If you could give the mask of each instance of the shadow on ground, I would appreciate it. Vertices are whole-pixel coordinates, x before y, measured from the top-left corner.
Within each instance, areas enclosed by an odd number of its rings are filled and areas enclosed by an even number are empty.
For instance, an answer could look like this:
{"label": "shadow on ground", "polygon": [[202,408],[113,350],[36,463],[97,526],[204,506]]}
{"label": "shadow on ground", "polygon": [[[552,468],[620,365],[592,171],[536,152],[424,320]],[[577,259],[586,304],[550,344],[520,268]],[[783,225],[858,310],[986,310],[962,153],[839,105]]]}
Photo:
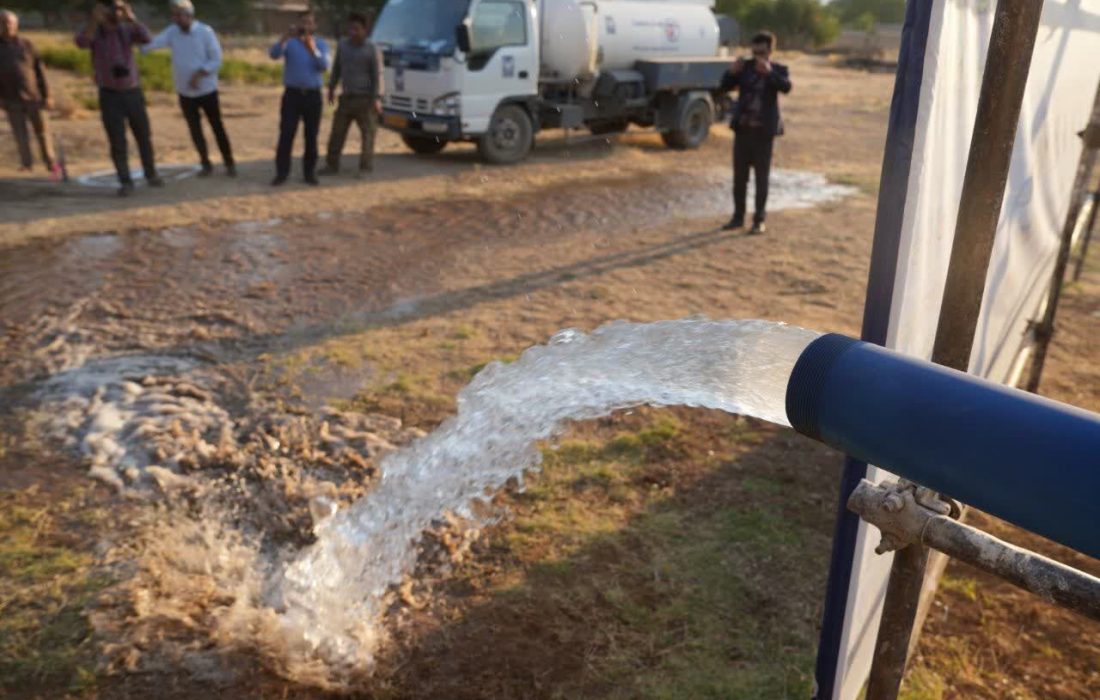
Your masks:
{"label": "shadow on ground", "polygon": [[[788,431],[713,411],[644,409],[577,426],[556,450],[548,450],[544,473],[532,478],[525,493],[508,492],[499,499],[509,514],[506,521],[487,530],[466,559],[396,618],[396,643],[376,676],[352,698],[446,698],[453,700],[532,698],[807,698],[834,510],[837,455]],[[258,660],[239,655],[222,659],[217,680],[198,678],[181,669],[153,675],[134,674],[101,680],[98,696],[106,698],[229,696],[314,698],[326,695],[287,682],[262,669]]]}

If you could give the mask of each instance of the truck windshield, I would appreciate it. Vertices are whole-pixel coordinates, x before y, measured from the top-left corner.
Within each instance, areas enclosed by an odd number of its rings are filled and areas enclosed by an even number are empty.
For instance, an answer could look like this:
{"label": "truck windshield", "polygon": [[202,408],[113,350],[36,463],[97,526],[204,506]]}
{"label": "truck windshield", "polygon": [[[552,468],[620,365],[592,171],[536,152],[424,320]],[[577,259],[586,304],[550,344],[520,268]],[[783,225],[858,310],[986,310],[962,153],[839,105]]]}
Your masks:
{"label": "truck windshield", "polygon": [[455,28],[462,22],[468,10],[469,0],[389,0],[378,17],[372,36],[373,42],[397,48],[414,48],[448,56],[455,51]]}

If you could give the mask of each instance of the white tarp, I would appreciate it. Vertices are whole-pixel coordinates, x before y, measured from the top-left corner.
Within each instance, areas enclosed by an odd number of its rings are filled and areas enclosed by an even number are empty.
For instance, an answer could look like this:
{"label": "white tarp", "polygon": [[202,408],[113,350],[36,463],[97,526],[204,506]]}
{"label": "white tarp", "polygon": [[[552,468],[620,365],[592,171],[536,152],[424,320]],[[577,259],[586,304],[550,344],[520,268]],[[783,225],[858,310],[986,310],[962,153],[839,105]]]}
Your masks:
{"label": "white tarp", "polygon": [[[1037,318],[1046,295],[1082,146],[1076,134],[1086,125],[1100,78],[1100,0],[1046,0],[1033,55],[1002,212],[986,284],[985,298],[971,362],[971,372],[1007,382],[1024,341],[1028,321]],[[938,318],[995,7],[993,0],[936,0],[928,25],[919,102],[890,309],[887,346],[919,357],[930,358]],[[859,522],[832,697],[839,700],[855,700],[867,678],[892,557],[874,555],[879,532]],[[878,481],[886,474],[871,468],[868,477]]]}

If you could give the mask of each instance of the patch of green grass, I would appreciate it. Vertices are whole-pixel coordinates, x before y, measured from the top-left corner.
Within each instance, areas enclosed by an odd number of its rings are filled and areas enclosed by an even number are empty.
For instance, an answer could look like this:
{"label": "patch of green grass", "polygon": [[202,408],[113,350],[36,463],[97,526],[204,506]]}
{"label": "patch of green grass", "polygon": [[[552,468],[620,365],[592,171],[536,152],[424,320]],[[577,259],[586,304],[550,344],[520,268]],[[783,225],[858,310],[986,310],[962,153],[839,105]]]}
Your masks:
{"label": "patch of green grass", "polygon": [[[280,63],[256,64],[238,59],[225,58],[219,75],[222,80],[229,83],[272,86],[282,84],[282,67]],[[172,75],[170,52],[159,51],[151,53],[138,55],[137,63],[144,89],[161,92],[176,92]],[[47,66],[59,70],[69,71],[86,77],[93,74],[90,51],[76,47],[55,44],[41,47],[39,52]]]}
{"label": "patch of green grass", "polygon": [[939,586],[942,590],[957,593],[972,602],[976,602],[979,596],[977,580],[967,578],[956,578],[945,574],[941,579]]}
{"label": "patch of green grass", "polygon": [[77,693],[94,687],[95,652],[84,608],[111,582],[96,572],[92,555],[82,538],[68,533],[70,529],[94,529],[100,515],[95,509],[59,502],[44,506],[29,506],[23,494],[0,493],[0,689],[55,688]]}
{"label": "patch of green grass", "polygon": [[898,696],[899,700],[942,700],[946,689],[946,685],[942,677],[930,669],[922,667],[917,667],[910,672],[905,679]]}
{"label": "patch of green grass", "polygon": [[601,457],[605,459],[617,459],[637,463],[650,459],[670,456],[679,450],[682,426],[673,417],[661,417],[649,426],[634,432],[623,432],[611,439],[603,448]]}
{"label": "patch of green grass", "polygon": [[399,373],[394,379],[380,389],[381,393],[401,395],[407,395],[412,393],[414,382],[410,377]]}
{"label": "patch of green grass", "polygon": [[[808,585],[796,573],[810,545],[800,525],[762,504],[729,499],[698,506],[639,488],[634,474],[658,468],[676,450],[686,431],[672,416],[660,415],[639,429],[621,432],[607,441],[569,440],[544,451],[544,470],[530,479],[513,524],[504,535],[509,550],[524,560],[535,560],[524,583],[510,584],[499,593],[522,611],[535,609],[549,595],[565,617],[585,620],[602,642],[585,655],[585,678],[557,689],[562,697],[661,698],[802,698],[810,696],[814,624],[795,621],[796,600],[807,593],[790,587]],[[585,683],[596,683],[601,690],[591,693]],[[772,489],[771,483],[760,479],[760,489]]]}
{"label": "patch of green grass", "polygon": [[476,332],[473,328],[464,325],[457,327],[450,337],[456,340],[469,340],[475,336]]}
{"label": "patch of green grass", "polygon": [[543,451],[544,464],[548,469],[565,468],[575,469],[597,462],[621,463],[635,465],[648,460],[675,453],[680,449],[681,427],[675,419],[662,417],[647,427],[631,432],[621,432],[603,444],[584,441],[564,441],[553,447]]}
{"label": "patch of green grass", "polygon": [[[480,362],[464,368],[460,368],[448,371],[445,376],[450,379],[467,383],[490,364],[490,362]],[[508,365],[517,359],[515,355],[506,355],[494,360]]]}
{"label": "patch of green grass", "polygon": [[82,94],[75,97],[75,99],[82,108],[88,111],[99,111],[99,103],[98,96],[91,94]]}
{"label": "patch of green grass", "polygon": [[743,487],[748,493],[756,495],[777,496],[783,492],[783,486],[780,482],[764,477],[753,475],[749,475],[744,478]]}

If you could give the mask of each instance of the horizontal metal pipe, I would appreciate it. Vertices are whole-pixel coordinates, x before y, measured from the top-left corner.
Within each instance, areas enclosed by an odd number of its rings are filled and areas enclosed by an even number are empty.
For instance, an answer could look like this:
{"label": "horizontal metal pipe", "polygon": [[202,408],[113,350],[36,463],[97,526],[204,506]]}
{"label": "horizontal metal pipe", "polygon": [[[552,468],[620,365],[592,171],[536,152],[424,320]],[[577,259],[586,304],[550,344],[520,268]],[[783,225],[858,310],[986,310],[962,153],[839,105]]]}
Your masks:
{"label": "horizontal metal pipe", "polygon": [[999,577],[1035,594],[1046,601],[1058,604],[1100,621],[1100,579],[1009,543],[967,525],[942,516],[936,516],[929,521],[922,532],[921,540],[930,547]]}
{"label": "horizontal metal pipe", "polygon": [[1005,580],[1046,600],[1100,621],[1100,579],[1009,543],[949,517],[929,510],[917,503],[910,492],[900,492],[892,486],[877,486],[864,479],[854,491],[848,502],[849,509],[880,529],[885,537],[899,546],[918,542]]}

